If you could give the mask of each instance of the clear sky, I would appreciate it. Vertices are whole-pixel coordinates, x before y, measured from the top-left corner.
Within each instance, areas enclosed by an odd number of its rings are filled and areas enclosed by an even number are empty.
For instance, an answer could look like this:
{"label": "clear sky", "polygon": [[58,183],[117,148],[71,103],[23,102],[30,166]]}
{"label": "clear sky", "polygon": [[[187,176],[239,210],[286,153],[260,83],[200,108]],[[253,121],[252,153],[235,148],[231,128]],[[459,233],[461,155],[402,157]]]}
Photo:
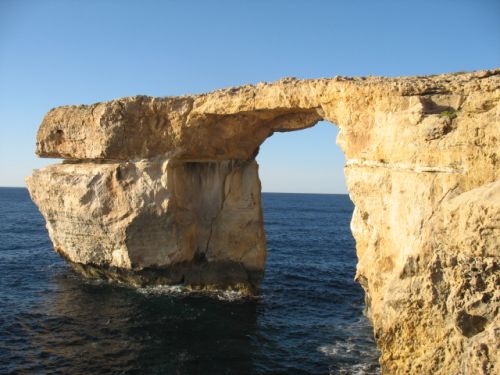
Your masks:
{"label": "clear sky", "polygon": [[[40,0],[0,0],[0,186],[24,186],[23,179],[31,170],[55,161],[38,159],[34,156],[35,134],[43,115],[51,108],[59,105],[89,103],[137,94],[165,96],[204,92],[223,87],[274,80],[287,76],[310,78],[340,75],[417,75],[500,67],[500,0],[332,1],[284,1],[273,0],[208,1]],[[276,134],[265,142],[258,157],[264,191],[344,193],[346,189],[342,174],[343,157],[335,141],[337,130],[331,124],[320,123],[316,127],[298,132]]]}

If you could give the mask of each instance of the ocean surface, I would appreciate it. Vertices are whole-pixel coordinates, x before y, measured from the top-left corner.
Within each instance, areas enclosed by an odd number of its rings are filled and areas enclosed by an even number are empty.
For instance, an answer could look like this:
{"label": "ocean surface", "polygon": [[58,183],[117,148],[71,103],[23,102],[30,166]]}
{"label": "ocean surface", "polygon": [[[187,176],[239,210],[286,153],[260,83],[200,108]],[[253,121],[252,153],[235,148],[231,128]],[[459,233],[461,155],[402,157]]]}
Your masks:
{"label": "ocean surface", "polygon": [[356,260],[353,239],[348,227],[353,207],[347,195],[277,194],[263,194],[265,225],[268,244],[268,255],[265,276],[259,297],[251,300],[238,298],[234,293],[216,293],[210,296],[188,294],[177,288],[160,287],[136,289],[100,281],[86,280],[75,274],[52,249],[42,218],[24,188],[0,188],[0,373],[15,374],[300,374],[378,374],[378,356],[369,322],[363,315],[363,290],[353,281]]}

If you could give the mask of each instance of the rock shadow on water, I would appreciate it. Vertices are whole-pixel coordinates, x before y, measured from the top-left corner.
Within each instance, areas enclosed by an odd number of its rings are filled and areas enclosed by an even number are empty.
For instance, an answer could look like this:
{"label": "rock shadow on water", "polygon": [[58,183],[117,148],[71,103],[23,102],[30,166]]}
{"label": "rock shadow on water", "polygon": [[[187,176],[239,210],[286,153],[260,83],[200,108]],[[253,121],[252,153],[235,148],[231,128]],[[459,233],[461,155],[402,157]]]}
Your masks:
{"label": "rock shadow on water", "polygon": [[256,349],[252,338],[256,329],[256,301],[245,300],[229,302],[205,296],[194,295],[166,294],[160,290],[139,290],[98,281],[84,282],[68,270],[55,276],[56,290],[45,298],[41,304],[34,307],[32,313],[18,318],[25,324],[23,334],[30,337],[29,353],[25,353],[26,366],[16,368],[28,372],[41,372],[83,374],[125,373],[130,374],[183,374],[212,373],[217,374],[232,373],[245,374],[253,372],[252,352]]}

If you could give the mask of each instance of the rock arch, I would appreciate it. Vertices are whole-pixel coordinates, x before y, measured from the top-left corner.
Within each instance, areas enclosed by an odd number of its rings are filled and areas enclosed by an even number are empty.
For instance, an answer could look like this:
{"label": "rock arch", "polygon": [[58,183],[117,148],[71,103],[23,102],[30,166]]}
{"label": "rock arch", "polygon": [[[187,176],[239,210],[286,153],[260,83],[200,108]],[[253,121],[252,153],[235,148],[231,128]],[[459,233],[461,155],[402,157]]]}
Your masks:
{"label": "rock arch", "polygon": [[480,72],[404,78],[342,78],[306,80],[289,79],[216,91],[207,94],[177,97],[157,98],[137,96],[92,105],[59,107],[47,113],[37,135],[38,156],[64,158],[65,162],[34,171],[26,180],[32,197],[44,216],[55,249],[82,272],[134,283],[182,283],[198,287],[230,287],[251,288],[257,285],[265,263],[265,236],[263,231],[258,167],[254,159],[262,142],[274,132],[304,129],[324,119],[340,126],[337,142],[347,157],[345,171],[349,193],[356,207],[351,224],[358,258],[357,278],[365,290],[381,358],[383,374],[500,373],[495,357],[498,340],[498,262],[500,223],[500,190],[498,156],[500,133],[500,69]]}

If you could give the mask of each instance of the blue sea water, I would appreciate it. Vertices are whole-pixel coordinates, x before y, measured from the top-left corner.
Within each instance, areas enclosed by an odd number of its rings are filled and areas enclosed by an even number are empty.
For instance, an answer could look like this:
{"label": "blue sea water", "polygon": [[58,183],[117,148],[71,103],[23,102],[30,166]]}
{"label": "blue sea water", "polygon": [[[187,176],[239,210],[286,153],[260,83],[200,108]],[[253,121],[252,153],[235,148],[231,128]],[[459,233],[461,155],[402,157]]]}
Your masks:
{"label": "blue sea water", "polygon": [[0,373],[25,374],[334,374],[375,374],[379,373],[377,352],[372,336],[372,328],[363,314],[363,291],[353,280],[356,260],[353,239],[348,227],[353,207],[347,195],[277,194],[263,193],[263,201],[268,254],[265,277],[258,298],[250,300],[223,292],[209,296],[187,294],[176,288],[156,287],[135,289],[110,283],[84,279],[77,275],[53,251],[45,229],[43,219],[24,188],[0,188]]}

